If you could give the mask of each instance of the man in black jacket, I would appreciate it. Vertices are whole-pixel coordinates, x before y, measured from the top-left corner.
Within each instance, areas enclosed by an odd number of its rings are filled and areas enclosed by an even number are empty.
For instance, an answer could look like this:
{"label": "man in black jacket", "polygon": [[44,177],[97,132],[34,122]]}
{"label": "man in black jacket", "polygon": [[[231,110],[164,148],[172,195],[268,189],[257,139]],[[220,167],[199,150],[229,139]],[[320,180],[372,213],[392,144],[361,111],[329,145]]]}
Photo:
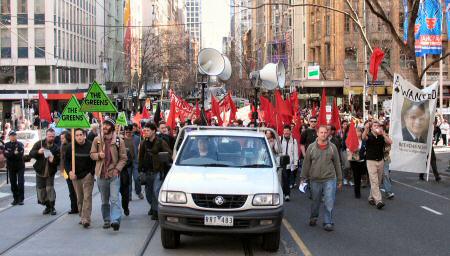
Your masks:
{"label": "man in black jacket", "polygon": [[21,142],[17,141],[16,131],[11,131],[9,134],[10,141],[5,144],[5,149],[4,154],[7,160],[7,170],[9,174],[9,178],[11,183],[11,190],[13,194],[13,201],[10,205],[23,205],[24,197],[24,174],[25,166],[23,158],[24,150],[24,146]]}
{"label": "man in black jacket", "polygon": [[169,146],[171,150],[173,150],[175,143],[175,139],[170,133],[168,128],[166,124],[166,122],[162,121],[160,122],[159,123],[159,133],[160,131],[159,137],[165,141]]}
{"label": "man in black jacket", "polygon": [[86,228],[90,227],[92,207],[92,193],[94,184],[95,162],[90,157],[90,152],[92,145],[90,141],[86,139],[86,131],[78,127],[75,131],[75,171],[72,167],[72,146],[70,143],[65,154],[66,155],[65,162],[65,169],[69,171],[69,176],[73,183],[77,196],[78,210],[80,213],[81,219],[80,224]]}
{"label": "man in black jacket", "polygon": [[33,166],[36,172],[36,183],[38,204],[47,206],[43,212],[44,216],[46,214],[56,215],[55,205],[56,195],[54,187],[54,177],[57,171],[60,159],[60,150],[55,141],[56,133],[51,127],[46,132],[46,139],[36,142],[30,152],[30,157],[37,159]]}

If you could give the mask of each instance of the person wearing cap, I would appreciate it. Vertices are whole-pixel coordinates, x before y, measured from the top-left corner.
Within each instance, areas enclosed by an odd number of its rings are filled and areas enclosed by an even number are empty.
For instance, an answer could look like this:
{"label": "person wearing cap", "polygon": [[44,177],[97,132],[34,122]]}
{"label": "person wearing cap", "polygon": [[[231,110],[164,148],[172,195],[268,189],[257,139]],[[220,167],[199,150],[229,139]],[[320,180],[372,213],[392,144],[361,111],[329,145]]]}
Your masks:
{"label": "person wearing cap", "polygon": [[132,165],[128,169],[129,179],[130,177],[129,184],[129,196],[130,202],[132,199],[132,182],[134,179],[135,187],[135,192],[139,199],[143,199],[144,197],[141,184],[139,177],[138,168],[138,159],[137,157],[140,140],[140,136],[136,135],[133,130],[134,130],[134,125],[129,125],[125,127],[125,132],[124,141],[127,148],[132,156]]}
{"label": "person wearing cap", "polygon": [[125,166],[127,161],[127,155],[124,141],[114,133],[115,125],[115,121],[107,117],[103,123],[102,129],[103,133],[103,137],[97,136],[93,141],[90,153],[91,158],[96,161],[95,172],[98,186],[101,196],[102,203],[101,210],[104,222],[103,228],[106,229],[112,227],[115,231],[119,231],[122,211],[119,198],[120,182],[120,173]]}
{"label": "person wearing cap", "polygon": [[54,187],[54,178],[58,168],[60,160],[60,148],[55,141],[55,131],[50,127],[46,132],[46,138],[35,143],[30,152],[30,157],[37,160],[33,166],[36,173],[36,186],[38,203],[46,206],[43,212],[44,215],[48,214],[55,215],[57,214],[55,208],[56,193]]}
{"label": "person wearing cap", "polygon": [[61,134],[64,130],[63,128],[58,128],[57,125],[60,120],[60,116],[56,111],[53,118],[53,122],[51,123],[49,128],[53,129],[55,132],[55,142],[59,147],[61,143],[61,142],[60,138]]}
{"label": "person wearing cap", "polygon": [[24,176],[25,166],[23,158],[24,152],[24,146],[21,142],[17,141],[16,131],[11,131],[9,134],[9,141],[5,145],[4,154],[7,161],[7,170],[9,174],[9,178],[11,183],[11,190],[13,194],[13,201],[10,205],[23,205],[24,197]]}

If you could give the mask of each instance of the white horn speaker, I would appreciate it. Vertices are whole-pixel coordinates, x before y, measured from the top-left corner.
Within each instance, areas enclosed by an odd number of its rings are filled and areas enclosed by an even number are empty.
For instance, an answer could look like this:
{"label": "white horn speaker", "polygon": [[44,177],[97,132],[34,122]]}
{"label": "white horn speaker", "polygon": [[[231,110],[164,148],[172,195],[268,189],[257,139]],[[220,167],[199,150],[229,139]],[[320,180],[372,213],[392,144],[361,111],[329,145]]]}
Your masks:
{"label": "white horn speaker", "polygon": [[223,81],[228,81],[226,80],[230,79],[232,73],[232,69],[231,64],[228,58],[224,55],[223,54],[224,62],[225,64],[224,69],[222,73],[218,75],[218,78],[222,80]]}
{"label": "white horn speaker", "polygon": [[281,61],[277,63],[271,63],[267,64],[258,72],[259,74],[259,78],[262,82],[262,87],[268,90],[272,90],[279,86],[280,88],[284,88],[285,82],[285,70],[284,65]]}
{"label": "white horn speaker", "polygon": [[200,52],[198,56],[198,68],[200,73],[203,74],[211,76],[217,76],[223,72],[225,68],[225,62],[224,58],[220,52],[212,48],[205,48],[200,51]]}

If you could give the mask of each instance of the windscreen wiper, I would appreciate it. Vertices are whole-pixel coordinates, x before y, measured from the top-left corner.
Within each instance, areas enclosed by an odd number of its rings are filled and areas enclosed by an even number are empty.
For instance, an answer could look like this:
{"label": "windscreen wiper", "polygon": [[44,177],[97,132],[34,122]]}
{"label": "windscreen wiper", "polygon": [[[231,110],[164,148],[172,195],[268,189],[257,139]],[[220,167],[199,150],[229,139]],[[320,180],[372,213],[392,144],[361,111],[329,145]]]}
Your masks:
{"label": "windscreen wiper", "polygon": [[272,166],[265,164],[251,164],[247,165],[237,166],[240,168],[269,168]]}
{"label": "windscreen wiper", "polygon": [[197,166],[208,167],[235,167],[230,165],[225,164],[215,163],[212,163],[208,164],[199,165]]}

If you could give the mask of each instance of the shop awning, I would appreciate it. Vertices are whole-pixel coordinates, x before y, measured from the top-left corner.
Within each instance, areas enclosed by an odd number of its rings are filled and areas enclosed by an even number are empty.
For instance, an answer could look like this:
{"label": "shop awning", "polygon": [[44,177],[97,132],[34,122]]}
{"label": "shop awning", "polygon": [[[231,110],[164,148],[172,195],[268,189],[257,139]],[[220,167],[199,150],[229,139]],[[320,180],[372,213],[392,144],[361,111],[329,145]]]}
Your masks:
{"label": "shop awning", "polygon": [[78,100],[80,100],[84,98],[84,93],[78,93],[74,94],[66,93],[56,94],[48,93],[46,99],[49,100],[69,100],[73,94],[74,95],[75,95]]}

